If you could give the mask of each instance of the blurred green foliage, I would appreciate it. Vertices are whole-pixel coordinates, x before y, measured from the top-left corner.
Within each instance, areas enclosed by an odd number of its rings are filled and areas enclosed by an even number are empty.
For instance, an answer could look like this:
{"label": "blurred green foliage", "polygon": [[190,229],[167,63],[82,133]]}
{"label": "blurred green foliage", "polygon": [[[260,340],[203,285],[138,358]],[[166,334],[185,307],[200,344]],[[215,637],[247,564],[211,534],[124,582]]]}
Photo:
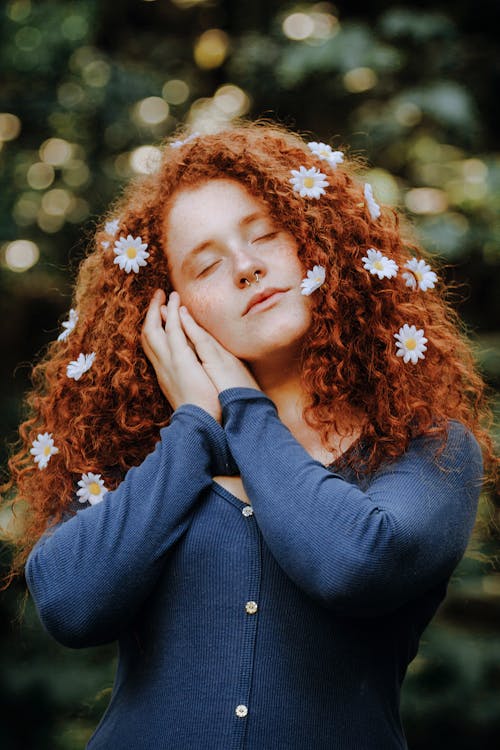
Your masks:
{"label": "blurred green foliage", "polygon": [[[367,174],[380,201],[396,205],[413,223],[422,243],[435,254],[441,275],[457,284],[456,305],[476,345],[478,362],[492,390],[500,388],[500,160],[496,138],[500,123],[495,84],[499,76],[494,2],[419,2],[418,6],[387,2],[292,3],[266,0],[123,0],[119,5],[89,0],[9,0],[0,7],[0,309],[3,321],[1,412],[6,440],[14,440],[32,362],[57,332],[71,302],[72,281],[95,223],[130,175],[147,170],[158,141],[185,120],[201,131],[239,115],[274,117],[306,134],[368,158]],[[485,747],[495,746],[500,728],[500,574],[490,561],[498,558],[498,541],[486,530],[499,510],[494,498],[483,497],[480,516],[483,520],[450,586],[448,598],[428,630],[404,685],[402,710],[411,748],[431,750],[445,742],[460,750],[482,741]],[[4,750],[30,747],[70,750],[83,747],[107,706],[116,662],[115,646],[73,652],[58,645],[42,629],[30,600],[22,624],[15,620],[24,583],[20,582],[1,598],[0,745]]]}

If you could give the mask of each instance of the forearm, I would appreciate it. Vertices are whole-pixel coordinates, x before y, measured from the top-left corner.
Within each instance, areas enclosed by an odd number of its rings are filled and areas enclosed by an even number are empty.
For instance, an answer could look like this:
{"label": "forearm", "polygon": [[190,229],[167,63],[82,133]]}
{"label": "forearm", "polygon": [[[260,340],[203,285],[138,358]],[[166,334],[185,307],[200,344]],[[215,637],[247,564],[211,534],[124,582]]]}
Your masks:
{"label": "forearm", "polygon": [[131,468],[120,485],[113,491],[108,492],[99,504],[80,510],[76,515],[47,533],[32,550],[25,568],[27,582],[43,624],[50,633],[63,644],[76,647],[93,645],[115,639],[120,629],[126,625],[153,586],[161,570],[164,556],[186,530],[199,497],[210,484],[214,466],[230,464],[223,430],[212,417],[198,407],[190,404],[180,407],[173,415],[170,425],[160,431],[161,438],[154,449],[139,466]]}
{"label": "forearm", "polygon": [[439,580],[449,575],[463,554],[473,524],[479,491],[480,458],[474,445],[459,431],[449,444],[450,466],[467,468],[441,473],[417,441],[413,449],[387,470],[376,475],[366,493],[325,468],[309,455],[280,420],[275,406],[261,391],[237,388],[224,390],[219,396],[223,412],[223,424],[231,451],[239,467],[243,483],[253,505],[256,519],[268,546],[282,568],[295,583],[327,606],[349,614],[380,614],[395,608]]}

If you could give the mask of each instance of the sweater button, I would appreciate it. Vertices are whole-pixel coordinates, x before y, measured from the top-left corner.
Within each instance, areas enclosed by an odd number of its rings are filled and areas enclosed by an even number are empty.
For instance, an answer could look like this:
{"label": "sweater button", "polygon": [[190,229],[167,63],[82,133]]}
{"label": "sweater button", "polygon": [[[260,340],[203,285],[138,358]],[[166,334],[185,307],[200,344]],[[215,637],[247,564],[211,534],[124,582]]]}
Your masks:
{"label": "sweater button", "polygon": [[252,516],[253,514],[253,509],[252,507],[247,505],[247,506],[244,507],[241,512],[246,517]]}
{"label": "sweater button", "polygon": [[246,612],[249,614],[254,614],[257,612],[258,606],[256,602],[254,601],[248,601],[245,606]]}
{"label": "sweater button", "polygon": [[248,709],[246,705],[241,704],[236,707],[235,711],[236,715],[240,718],[242,718],[246,717],[248,713]]}

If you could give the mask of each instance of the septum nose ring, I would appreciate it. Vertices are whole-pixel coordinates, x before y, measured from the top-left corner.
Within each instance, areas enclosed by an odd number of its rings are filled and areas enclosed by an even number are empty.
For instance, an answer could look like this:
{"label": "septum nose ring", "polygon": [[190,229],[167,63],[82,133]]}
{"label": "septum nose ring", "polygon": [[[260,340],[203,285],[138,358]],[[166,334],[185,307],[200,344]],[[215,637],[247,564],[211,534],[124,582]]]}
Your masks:
{"label": "septum nose ring", "polygon": [[[260,279],[259,278],[260,272],[254,272],[255,279],[255,283],[259,283]],[[250,286],[253,282],[247,281],[249,280],[245,278],[244,280],[246,285]]]}

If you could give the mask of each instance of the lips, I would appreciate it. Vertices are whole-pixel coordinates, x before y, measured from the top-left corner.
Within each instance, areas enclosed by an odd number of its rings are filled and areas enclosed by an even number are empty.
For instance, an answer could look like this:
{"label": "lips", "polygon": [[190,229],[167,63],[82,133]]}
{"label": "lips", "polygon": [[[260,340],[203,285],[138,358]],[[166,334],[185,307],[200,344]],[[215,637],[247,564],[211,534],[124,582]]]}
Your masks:
{"label": "lips", "polygon": [[255,295],[250,299],[246,309],[243,314],[244,316],[257,304],[277,293],[282,293],[287,291],[287,289],[279,288],[268,288]]}

